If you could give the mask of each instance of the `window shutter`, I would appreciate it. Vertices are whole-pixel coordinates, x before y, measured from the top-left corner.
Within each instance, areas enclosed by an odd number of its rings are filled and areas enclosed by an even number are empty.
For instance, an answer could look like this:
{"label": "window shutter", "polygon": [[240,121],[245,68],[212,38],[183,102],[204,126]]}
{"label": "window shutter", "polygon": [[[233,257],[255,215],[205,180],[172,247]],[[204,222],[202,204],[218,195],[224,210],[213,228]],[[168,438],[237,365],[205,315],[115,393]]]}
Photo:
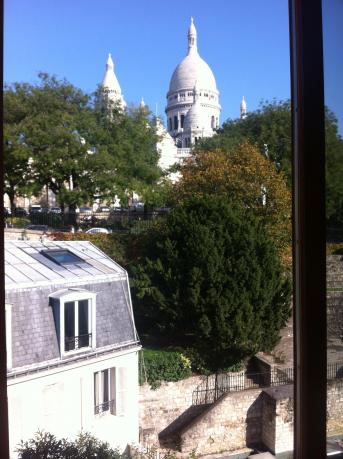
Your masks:
{"label": "window shutter", "polygon": [[[94,404],[95,408],[100,405],[99,396],[99,379],[100,373],[94,373]],[[96,408],[95,411],[96,413]]]}
{"label": "window shutter", "polygon": [[116,408],[117,406],[116,414],[119,415],[123,415],[126,413],[127,407],[127,368],[125,367],[119,367],[121,368],[117,368],[117,399]]}
{"label": "window shutter", "polygon": [[111,402],[110,407],[111,414],[116,415],[116,370],[115,368],[111,368],[110,371],[110,398]]}

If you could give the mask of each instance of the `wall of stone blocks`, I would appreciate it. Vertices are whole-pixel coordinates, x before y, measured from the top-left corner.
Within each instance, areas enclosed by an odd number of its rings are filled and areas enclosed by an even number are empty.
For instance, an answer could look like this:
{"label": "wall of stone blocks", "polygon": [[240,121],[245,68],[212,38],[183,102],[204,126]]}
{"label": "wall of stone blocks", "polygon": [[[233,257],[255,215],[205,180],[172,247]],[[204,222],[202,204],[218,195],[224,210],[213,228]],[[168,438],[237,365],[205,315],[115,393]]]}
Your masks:
{"label": "wall of stone blocks", "polygon": [[148,384],[140,386],[139,405],[139,415],[140,435],[141,443],[149,445],[158,443],[158,434],[181,415],[185,411],[192,405],[192,393],[203,380],[203,376],[194,376],[183,380],[175,382],[163,382],[158,389],[152,390]]}
{"label": "wall of stone blocks", "polygon": [[181,434],[181,443],[182,453],[190,453],[197,444],[197,451],[201,451],[201,454],[210,454],[234,451],[244,448],[249,445],[260,441],[262,433],[262,425],[261,421],[263,404],[263,398],[261,389],[254,389],[240,392],[229,393],[221,399],[216,402],[213,407],[198,418],[197,421]]}
{"label": "wall of stone blocks", "polygon": [[[197,418],[181,433],[182,453],[188,455],[196,446],[202,455],[236,451],[254,443],[263,442],[269,449],[277,454],[293,450],[293,432],[294,428],[293,415],[294,411],[292,393],[292,386],[280,386],[266,390],[256,389],[230,393],[218,401]],[[148,385],[141,386],[139,404],[141,440],[143,444],[158,444],[158,434],[174,421],[192,405],[192,392],[202,382],[202,377],[198,376],[177,382],[163,383],[159,389],[152,391]],[[328,435],[343,435],[343,383],[329,382],[328,387]]]}
{"label": "wall of stone blocks", "polygon": [[286,398],[276,401],[275,426],[275,446],[273,450],[276,455],[282,452],[289,451],[293,450],[294,428],[293,413],[294,407],[293,398]]}
{"label": "wall of stone blocks", "polygon": [[329,436],[339,435],[343,435],[343,379],[342,382],[329,381],[327,388],[327,431]]}

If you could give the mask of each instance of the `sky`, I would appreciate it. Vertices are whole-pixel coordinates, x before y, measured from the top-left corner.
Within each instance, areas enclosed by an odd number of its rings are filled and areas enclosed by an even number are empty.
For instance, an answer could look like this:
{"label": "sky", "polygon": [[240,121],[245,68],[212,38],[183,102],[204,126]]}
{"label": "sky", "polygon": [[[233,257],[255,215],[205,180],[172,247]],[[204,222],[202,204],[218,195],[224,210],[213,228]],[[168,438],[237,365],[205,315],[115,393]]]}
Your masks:
{"label": "sky", "polygon": [[[263,100],[284,100],[290,98],[288,7],[287,0],[115,0],[5,0],[4,61],[4,79],[6,83],[21,82],[38,82],[37,74],[41,70],[67,79],[76,86],[91,94],[103,78],[108,53],[112,54],[116,72],[126,103],[138,105],[142,97],[153,112],[165,118],[164,112],[170,79],[175,67],[187,54],[187,32],[192,15],[197,29],[199,54],[210,66],[215,76],[222,106],[221,121],[239,116],[240,100],[245,96],[248,111],[256,110]],[[342,56],[343,40],[343,0],[326,0],[324,10],[324,31],[326,102],[339,118],[341,134],[343,132],[343,60]]]}

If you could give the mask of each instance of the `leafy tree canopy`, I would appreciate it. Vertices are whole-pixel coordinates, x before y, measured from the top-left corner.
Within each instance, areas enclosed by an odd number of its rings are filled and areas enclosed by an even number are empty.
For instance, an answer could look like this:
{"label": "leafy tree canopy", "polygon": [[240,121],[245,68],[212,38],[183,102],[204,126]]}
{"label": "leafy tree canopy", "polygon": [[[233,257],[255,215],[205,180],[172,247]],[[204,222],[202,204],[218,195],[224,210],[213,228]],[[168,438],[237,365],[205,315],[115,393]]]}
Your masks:
{"label": "leafy tree canopy", "polygon": [[215,195],[219,199],[229,199],[237,205],[241,205],[245,209],[250,209],[266,228],[268,234],[274,242],[280,253],[285,259],[289,254],[291,238],[291,196],[283,173],[276,170],[274,163],[270,161],[254,147],[245,142],[228,147],[209,151],[200,149],[195,151],[193,156],[187,160],[181,168],[182,177],[174,188],[174,199],[180,201],[193,197],[202,197]]}
{"label": "leafy tree canopy", "polygon": [[190,345],[200,350],[209,368],[216,370],[236,363],[258,351],[271,349],[277,343],[279,331],[285,324],[290,312],[290,283],[283,270],[273,244],[266,235],[264,229],[249,210],[235,209],[224,199],[207,197],[185,201],[170,212],[165,223],[151,233],[145,248],[146,257],[133,268],[133,290],[136,320],[140,332],[159,334],[174,345]]}
{"label": "leafy tree canopy", "polygon": [[132,191],[139,192],[153,186],[162,174],[157,164],[158,156],[155,146],[157,140],[150,113],[146,110],[132,109],[125,112],[113,106],[110,118],[107,113],[96,110],[94,100],[89,96],[65,80],[60,80],[45,73],[39,73],[40,82],[36,85],[20,84],[5,87],[4,96],[6,189],[13,203],[14,196],[36,192],[45,185],[56,194],[61,205],[75,207],[97,198],[110,201],[117,195],[125,202]]}
{"label": "leafy tree canopy", "polygon": [[[248,141],[275,163],[277,168],[285,173],[289,187],[292,181],[291,162],[292,149],[291,140],[291,121],[290,102],[273,100],[272,102],[264,101],[258,110],[248,113],[244,120],[239,119],[226,121],[215,137],[202,141],[200,148],[210,151],[216,148],[229,149],[244,141]],[[326,181],[326,207],[328,224],[340,227],[343,223],[343,140],[338,131],[338,122],[333,112],[326,108],[325,113],[326,145],[326,158],[327,162]]]}

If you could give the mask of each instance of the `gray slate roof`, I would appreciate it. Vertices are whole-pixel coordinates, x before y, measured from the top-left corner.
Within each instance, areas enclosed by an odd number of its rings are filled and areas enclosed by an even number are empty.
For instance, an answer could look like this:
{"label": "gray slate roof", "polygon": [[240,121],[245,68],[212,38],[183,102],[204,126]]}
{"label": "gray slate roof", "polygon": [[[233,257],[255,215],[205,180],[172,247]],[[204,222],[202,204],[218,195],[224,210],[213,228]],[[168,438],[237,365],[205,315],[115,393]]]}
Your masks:
{"label": "gray slate roof", "polygon": [[[126,275],[126,271],[92,244],[87,241],[48,241],[44,243],[37,241],[5,241],[5,286],[6,290],[17,289],[55,284],[65,285],[66,281],[71,283],[90,282],[103,279],[108,279],[110,275],[114,277],[121,277]],[[83,260],[83,262],[61,266],[48,259],[41,252],[49,249],[66,249],[73,253]]]}
{"label": "gray slate roof", "polygon": [[[5,244],[5,270],[7,279],[6,288],[6,303],[12,305],[12,364],[14,371],[24,367],[37,367],[60,360],[60,353],[55,323],[49,295],[57,293],[63,289],[84,289],[96,294],[96,351],[113,348],[131,346],[137,342],[127,275],[126,271],[89,242],[85,241],[50,242],[44,245],[38,242],[12,241]],[[52,249],[66,248],[84,260],[74,265],[61,266],[39,254],[48,247]]]}

